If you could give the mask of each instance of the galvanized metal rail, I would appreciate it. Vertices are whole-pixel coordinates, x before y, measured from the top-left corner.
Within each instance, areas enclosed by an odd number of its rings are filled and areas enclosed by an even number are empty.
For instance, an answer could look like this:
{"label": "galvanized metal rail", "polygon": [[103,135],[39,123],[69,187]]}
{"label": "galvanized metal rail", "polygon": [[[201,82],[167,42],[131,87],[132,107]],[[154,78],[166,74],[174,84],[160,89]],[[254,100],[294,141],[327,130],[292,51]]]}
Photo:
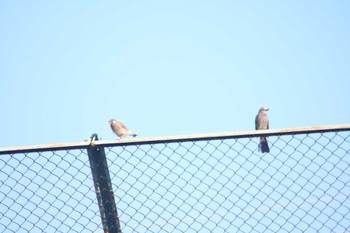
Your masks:
{"label": "galvanized metal rail", "polygon": [[153,144],[177,142],[194,141],[201,141],[217,139],[243,138],[252,137],[267,136],[290,135],[300,134],[309,133],[307,134],[316,133],[328,132],[343,131],[350,131],[350,125],[339,125],[337,126],[320,126],[296,128],[292,128],[271,130],[249,131],[239,132],[235,132],[219,133],[198,135],[176,136],[163,137],[143,138],[130,139],[116,140],[108,140],[94,141],[93,144],[89,141],[78,142],[70,143],[54,144],[31,146],[26,146],[6,148],[0,148],[0,155],[3,154],[30,153],[31,152],[59,150],[82,149],[86,149],[92,145],[97,146],[123,146],[132,145]]}

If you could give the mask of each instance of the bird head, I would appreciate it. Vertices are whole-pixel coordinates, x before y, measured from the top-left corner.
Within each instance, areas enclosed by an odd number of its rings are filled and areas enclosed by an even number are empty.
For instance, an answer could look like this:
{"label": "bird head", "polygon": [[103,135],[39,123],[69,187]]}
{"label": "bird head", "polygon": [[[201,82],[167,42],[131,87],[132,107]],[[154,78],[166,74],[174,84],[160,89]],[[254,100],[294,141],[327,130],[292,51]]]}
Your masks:
{"label": "bird head", "polygon": [[264,107],[261,107],[259,110],[259,112],[264,112],[269,111],[269,109]]}
{"label": "bird head", "polygon": [[111,125],[117,121],[115,119],[111,119],[107,122]]}

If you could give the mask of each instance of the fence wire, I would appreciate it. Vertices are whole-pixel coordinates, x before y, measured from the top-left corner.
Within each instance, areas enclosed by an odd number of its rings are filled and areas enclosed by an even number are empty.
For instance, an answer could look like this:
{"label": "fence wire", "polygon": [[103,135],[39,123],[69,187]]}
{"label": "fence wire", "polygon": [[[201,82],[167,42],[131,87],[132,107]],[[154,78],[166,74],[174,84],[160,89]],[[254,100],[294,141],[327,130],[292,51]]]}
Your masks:
{"label": "fence wire", "polygon": [[99,209],[96,203],[96,194],[94,193],[92,177],[87,154],[84,150],[71,150],[67,151],[57,151],[28,153],[11,155],[0,155],[0,232],[96,232],[102,228],[99,216]]}
{"label": "fence wire", "polygon": [[[294,134],[272,136],[268,138],[271,152],[263,154],[258,151],[258,140],[255,136],[239,138],[198,140],[186,141],[106,146],[105,150],[122,232],[290,232],[350,232],[350,131],[333,132]],[[0,232],[102,232],[103,228],[86,149],[73,149],[69,150],[0,155]]]}

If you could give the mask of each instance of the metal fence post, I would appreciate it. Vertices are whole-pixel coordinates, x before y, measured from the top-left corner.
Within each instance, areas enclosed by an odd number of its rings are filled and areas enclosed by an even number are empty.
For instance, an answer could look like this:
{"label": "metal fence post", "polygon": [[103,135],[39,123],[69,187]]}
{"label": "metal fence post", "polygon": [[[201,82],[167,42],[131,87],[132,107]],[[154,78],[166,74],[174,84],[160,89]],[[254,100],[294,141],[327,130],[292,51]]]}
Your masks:
{"label": "metal fence post", "polygon": [[91,168],[97,198],[102,221],[104,232],[113,233],[121,233],[121,230],[113,192],[110,176],[105,153],[103,146],[93,146],[93,142],[98,140],[97,134],[92,134],[91,139],[92,145],[87,149]]}

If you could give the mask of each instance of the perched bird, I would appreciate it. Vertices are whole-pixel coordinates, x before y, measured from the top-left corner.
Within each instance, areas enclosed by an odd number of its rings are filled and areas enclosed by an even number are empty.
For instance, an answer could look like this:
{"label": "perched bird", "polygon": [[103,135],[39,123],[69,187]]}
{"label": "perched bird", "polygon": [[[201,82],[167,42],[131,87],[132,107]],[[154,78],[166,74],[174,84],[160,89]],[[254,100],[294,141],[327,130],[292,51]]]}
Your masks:
{"label": "perched bird", "polygon": [[116,119],[112,119],[107,122],[110,124],[110,125],[113,132],[121,139],[126,136],[131,136],[135,137],[138,135],[128,130],[128,128],[121,122],[114,120]]}
{"label": "perched bird", "polygon": [[[270,110],[263,107],[261,108],[260,108],[258,113],[255,119],[255,129],[258,130],[264,130],[269,129],[269,120],[267,115],[267,111]],[[260,151],[263,153],[269,153],[270,151],[266,137],[260,137],[259,150]]]}

